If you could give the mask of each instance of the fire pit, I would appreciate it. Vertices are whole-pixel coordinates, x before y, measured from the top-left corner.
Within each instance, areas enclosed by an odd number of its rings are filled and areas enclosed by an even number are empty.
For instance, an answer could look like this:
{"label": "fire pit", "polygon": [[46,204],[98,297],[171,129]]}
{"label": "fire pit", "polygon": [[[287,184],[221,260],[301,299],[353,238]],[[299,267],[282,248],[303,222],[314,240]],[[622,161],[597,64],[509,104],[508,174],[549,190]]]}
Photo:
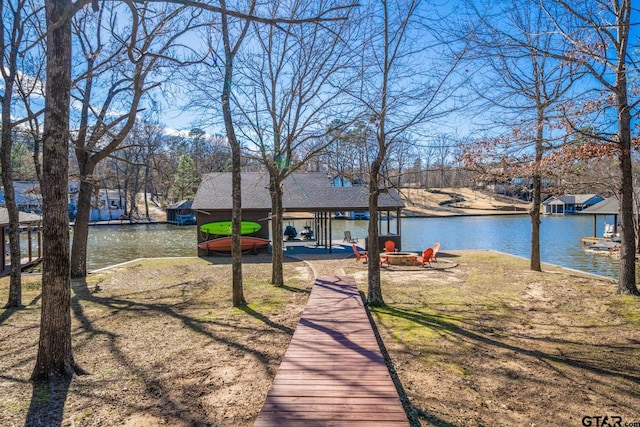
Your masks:
{"label": "fire pit", "polygon": [[414,265],[414,261],[417,254],[409,252],[386,252],[380,254],[381,262],[384,263],[386,262],[390,265]]}

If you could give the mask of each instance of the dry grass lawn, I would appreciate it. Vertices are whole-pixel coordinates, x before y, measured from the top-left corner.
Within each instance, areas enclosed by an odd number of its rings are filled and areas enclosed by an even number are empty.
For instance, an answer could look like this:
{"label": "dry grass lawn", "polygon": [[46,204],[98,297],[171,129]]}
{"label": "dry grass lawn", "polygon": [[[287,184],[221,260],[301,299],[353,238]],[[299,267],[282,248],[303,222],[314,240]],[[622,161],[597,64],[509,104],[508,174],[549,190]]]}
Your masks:
{"label": "dry grass lawn", "polygon": [[[0,310],[0,426],[251,426],[255,420],[306,302],[314,274],[353,274],[362,290],[366,292],[366,267],[352,259],[293,261],[285,263],[286,288],[269,286],[270,266],[267,258],[245,257],[245,294],[251,305],[243,309],[230,309],[230,266],[221,260],[183,259],[139,261],[89,276],[88,280],[72,284],[73,343],[75,359],[89,374],[49,389],[37,389],[28,381],[37,351],[40,283],[37,277],[24,276],[24,310]],[[383,291],[387,306],[372,312],[397,376],[401,396],[412,426],[526,426],[557,425],[580,426],[584,416],[622,417],[622,423],[640,422],[640,298],[617,296],[613,282],[550,266],[543,273],[529,272],[527,260],[485,251],[443,254],[437,268],[396,267],[382,271]],[[7,301],[7,278],[0,279],[0,301]]]}
{"label": "dry grass lawn", "polygon": [[[543,273],[528,271],[528,260],[496,253],[464,251],[446,259],[450,267],[417,273],[405,270],[390,271],[383,273],[383,286],[387,307],[374,310],[374,316],[407,398],[407,407],[416,424],[443,426],[534,426],[547,425],[580,426],[584,416],[600,416],[619,417],[625,422],[640,422],[640,298],[616,295],[614,282],[546,265]],[[350,273],[355,275],[364,286],[366,274],[351,268]]]}
{"label": "dry grass lawn", "polygon": [[[216,265],[200,259],[165,259],[136,262],[100,274],[90,275],[86,282],[74,282],[72,292],[73,339],[75,360],[91,374],[75,377],[70,384],[60,384],[55,391],[35,389],[28,381],[37,352],[40,281],[32,281],[25,285],[25,301],[32,301],[22,310],[0,312],[0,426],[37,425],[93,426],[216,425],[250,426],[257,415],[305,304],[313,280],[311,270],[301,262],[286,263],[287,288],[275,288],[268,284],[270,263],[245,264],[245,297],[252,303],[242,309],[231,309],[230,265]],[[0,296],[6,301],[6,279],[1,279]]]}

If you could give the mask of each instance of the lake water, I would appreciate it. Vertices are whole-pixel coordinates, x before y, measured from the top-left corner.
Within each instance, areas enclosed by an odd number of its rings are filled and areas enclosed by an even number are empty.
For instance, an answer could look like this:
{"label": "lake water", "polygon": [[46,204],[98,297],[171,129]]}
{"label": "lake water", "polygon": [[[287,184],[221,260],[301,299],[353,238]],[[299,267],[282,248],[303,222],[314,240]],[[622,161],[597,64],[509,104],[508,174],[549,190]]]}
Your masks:
{"label": "lake water", "polygon": [[[530,254],[530,218],[525,215],[519,216],[495,216],[428,218],[402,218],[402,249],[410,251],[421,251],[437,242],[441,242],[441,251],[472,249],[492,249],[528,258]],[[92,270],[141,257],[196,256],[197,230],[195,226],[180,227],[166,224],[152,224],[148,225],[90,226],[88,268]],[[617,278],[619,263],[610,257],[583,250],[580,238],[593,235],[593,216],[543,216],[541,227],[541,261],[610,277]],[[368,221],[333,220],[332,225],[333,240],[341,240],[345,230],[350,230],[353,236],[359,238],[362,246],[367,233]],[[291,224],[301,231],[308,220],[285,221],[285,226]],[[604,224],[603,217],[598,217],[597,235],[602,235]],[[391,231],[395,231],[395,224],[392,220]],[[386,233],[386,221],[381,230]]]}

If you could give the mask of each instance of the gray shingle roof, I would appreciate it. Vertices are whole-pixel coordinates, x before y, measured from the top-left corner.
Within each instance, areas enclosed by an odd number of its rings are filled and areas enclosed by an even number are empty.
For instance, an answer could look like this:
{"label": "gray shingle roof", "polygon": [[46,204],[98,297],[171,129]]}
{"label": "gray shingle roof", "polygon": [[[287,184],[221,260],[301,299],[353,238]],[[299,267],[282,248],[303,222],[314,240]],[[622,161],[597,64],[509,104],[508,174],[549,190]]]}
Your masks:
{"label": "gray shingle roof", "polygon": [[[615,197],[609,197],[598,203],[585,209],[580,212],[581,214],[604,215],[615,215],[619,214],[619,200]],[[640,214],[640,209],[634,202],[634,210],[636,215]]]}
{"label": "gray shingle roof", "polygon": [[191,208],[193,201],[191,200],[183,200],[176,203],[167,206],[166,209],[191,209]]}
{"label": "gray shingle roof", "polygon": [[[331,187],[332,180],[322,173],[294,173],[284,181],[283,208],[292,211],[360,211],[368,209],[368,188],[359,186],[345,187]],[[204,175],[195,197],[192,209],[232,209],[231,190],[231,173],[211,173]],[[269,192],[269,178],[266,172],[251,172],[242,174],[242,209],[270,209],[271,203]],[[404,203],[395,190],[389,190],[389,194],[381,194],[378,205],[380,209],[389,209],[404,208]]]}
{"label": "gray shingle roof", "polygon": [[[35,222],[42,220],[42,216],[37,214],[21,212],[19,214],[20,223]],[[9,224],[8,210],[4,207],[0,207],[0,224],[5,225]]]}
{"label": "gray shingle roof", "polygon": [[583,204],[589,201],[593,198],[599,197],[599,194],[567,194],[556,197],[553,197],[542,203],[548,205],[552,204],[554,205],[571,204]]}

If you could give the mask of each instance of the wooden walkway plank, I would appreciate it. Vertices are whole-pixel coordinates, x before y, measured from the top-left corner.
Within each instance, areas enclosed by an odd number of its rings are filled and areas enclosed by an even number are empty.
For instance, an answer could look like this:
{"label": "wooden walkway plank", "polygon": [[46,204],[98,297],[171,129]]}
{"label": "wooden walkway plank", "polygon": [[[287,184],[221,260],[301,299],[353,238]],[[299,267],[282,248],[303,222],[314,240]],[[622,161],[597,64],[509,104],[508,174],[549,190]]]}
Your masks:
{"label": "wooden walkway plank", "polygon": [[316,279],[306,307],[256,422],[255,427],[279,427],[298,426],[312,427],[343,426],[409,427],[409,423],[370,324],[362,299],[352,277],[337,277],[323,276]]}

